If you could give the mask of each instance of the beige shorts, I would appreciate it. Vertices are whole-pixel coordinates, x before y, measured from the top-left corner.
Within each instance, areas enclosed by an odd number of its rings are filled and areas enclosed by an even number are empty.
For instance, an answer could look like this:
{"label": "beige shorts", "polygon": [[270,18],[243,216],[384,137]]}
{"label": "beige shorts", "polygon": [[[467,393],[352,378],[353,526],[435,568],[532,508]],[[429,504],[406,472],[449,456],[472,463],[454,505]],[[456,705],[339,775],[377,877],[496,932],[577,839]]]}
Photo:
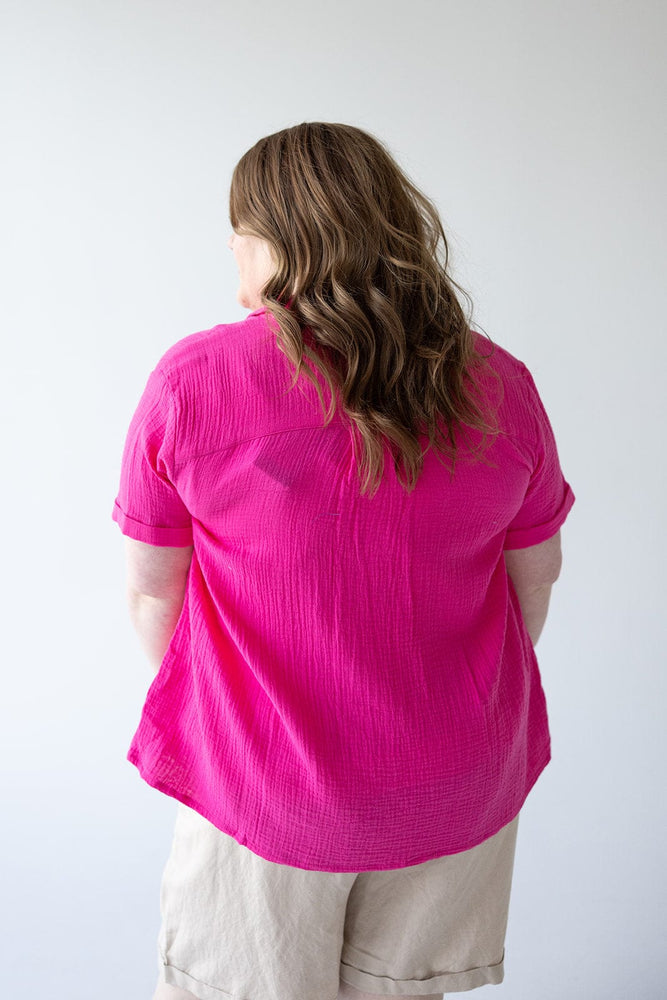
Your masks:
{"label": "beige shorts", "polygon": [[202,1000],[337,1000],[339,980],[367,993],[401,997],[465,991],[504,980],[504,946],[519,816],[493,836],[470,850],[401,869],[355,873],[308,871],[264,860],[218,829],[193,810],[179,803],[172,847],[162,878],[160,900],[162,922],[158,940],[159,982],[187,990]]}

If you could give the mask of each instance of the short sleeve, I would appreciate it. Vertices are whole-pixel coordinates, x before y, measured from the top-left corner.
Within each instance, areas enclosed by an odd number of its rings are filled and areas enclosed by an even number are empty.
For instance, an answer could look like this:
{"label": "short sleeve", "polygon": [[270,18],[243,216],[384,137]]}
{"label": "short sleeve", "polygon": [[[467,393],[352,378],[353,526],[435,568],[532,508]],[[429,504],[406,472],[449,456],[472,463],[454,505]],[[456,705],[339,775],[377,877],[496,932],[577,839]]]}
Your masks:
{"label": "short sleeve", "polygon": [[150,375],[129,427],[122,456],[119,492],[114,503],[112,519],[117,522],[123,534],[152,545],[182,547],[193,545],[192,518],[174,484],[174,464],[176,421],[176,412],[172,389],[161,371],[157,367]]}
{"label": "short sleeve", "polygon": [[521,423],[530,439],[533,467],[522,505],[507,529],[504,548],[509,549],[525,548],[545,541],[557,533],[564,522],[575,500],[572,489],[565,479],[561,468],[555,439],[550,422],[530,372],[524,366],[523,377],[524,391],[521,403]]}

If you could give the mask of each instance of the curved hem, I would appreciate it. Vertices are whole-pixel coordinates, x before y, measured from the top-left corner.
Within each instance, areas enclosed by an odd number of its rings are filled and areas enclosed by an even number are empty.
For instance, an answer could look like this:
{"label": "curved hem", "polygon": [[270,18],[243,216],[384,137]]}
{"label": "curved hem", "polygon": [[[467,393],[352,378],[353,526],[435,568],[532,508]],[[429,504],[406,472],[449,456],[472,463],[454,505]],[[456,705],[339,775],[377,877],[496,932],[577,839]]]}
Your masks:
{"label": "curved hem", "polygon": [[361,865],[345,863],[343,867],[333,867],[331,862],[325,865],[312,859],[308,864],[291,856],[289,858],[272,856],[273,852],[257,848],[243,833],[221,828],[193,798],[168,785],[145,767],[138,746],[133,741],[125,758],[137,768],[142,778],[149,786],[181,803],[196,812],[223,833],[235,839],[240,846],[244,847],[265,860],[273,863],[310,871],[328,872],[338,874],[360,873],[371,871],[391,871],[401,868],[409,868],[449,854],[459,853],[477,846],[497,833],[517,816],[522,808],[530,792],[551,760],[550,743],[542,763],[536,766],[534,776],[529,782],[518,806],[510,817],[490,833],[478,840],[472,846],[458,850],[434,854],[429,850],[426,857],[393,863],[365,863]]}

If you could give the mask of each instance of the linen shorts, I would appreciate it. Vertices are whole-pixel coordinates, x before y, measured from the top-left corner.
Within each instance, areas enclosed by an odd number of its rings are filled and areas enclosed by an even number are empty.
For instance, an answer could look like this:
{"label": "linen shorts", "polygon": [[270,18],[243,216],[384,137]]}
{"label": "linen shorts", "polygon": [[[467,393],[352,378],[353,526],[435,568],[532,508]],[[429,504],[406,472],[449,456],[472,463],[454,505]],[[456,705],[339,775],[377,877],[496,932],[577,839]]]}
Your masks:
{"label": "linen shorts", "polygon": [[383,996],[411,996],[467,991],[486,984],[499,984],[504,978],[504,948],[519,815],[488,840],[469,850],[400,869],[357,873],[336,873],[305,870],[264,860],[185,805],[179,803],[173,841],[160,886],[161,925],[158,938],[158,982],[187,990],[203,1000],[337,1000],[340,980],[361,991]]}

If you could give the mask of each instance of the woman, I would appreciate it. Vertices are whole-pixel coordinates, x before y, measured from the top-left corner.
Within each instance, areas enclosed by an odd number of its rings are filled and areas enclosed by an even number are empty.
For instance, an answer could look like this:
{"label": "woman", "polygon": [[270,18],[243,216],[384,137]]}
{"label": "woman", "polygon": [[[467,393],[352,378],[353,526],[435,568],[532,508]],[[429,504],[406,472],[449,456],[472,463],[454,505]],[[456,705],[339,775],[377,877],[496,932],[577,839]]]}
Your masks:
{"label": "woman", "polygon": [[239,303],[251,311],[243,321],[191,334],[167,350],[150,376],[128,433],[114,517],[126,537],[131,616],[157,671],[127,756],[148,783],[180,802],[172,850],[162,880],[157,999],[238,997],[244,1000],[329,1000],[384,996],[431,997],[502,981],[505,937],[518,813],[551,755],[546,707],[534,651],[561,563],[560,529],[575,498],[561,471],[553,434],[530,373],[521,362],[471,329],[447,270],[447,243],[436,211],[374,137],[349,125],[306,123],[261,139],[236,165],[230,192],[231,247],[240,271]]}

